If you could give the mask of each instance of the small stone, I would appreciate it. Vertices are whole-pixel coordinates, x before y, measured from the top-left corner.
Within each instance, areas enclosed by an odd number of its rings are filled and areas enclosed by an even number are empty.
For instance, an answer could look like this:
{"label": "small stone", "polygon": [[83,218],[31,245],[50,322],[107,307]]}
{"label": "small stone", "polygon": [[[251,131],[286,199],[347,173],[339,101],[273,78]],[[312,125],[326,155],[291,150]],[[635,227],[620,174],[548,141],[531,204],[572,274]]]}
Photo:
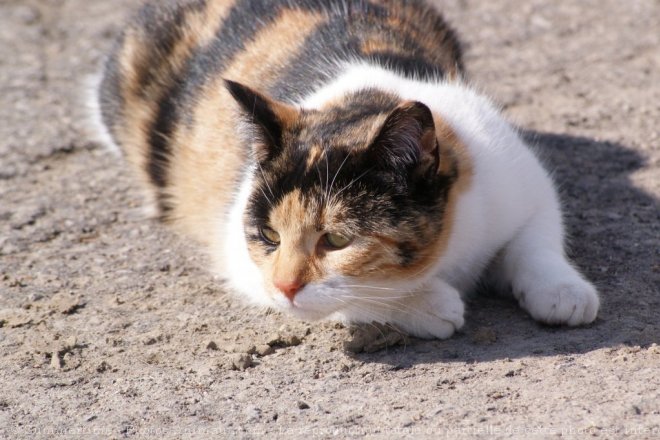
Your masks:
{"label": "small stone", "polygon": [[274,333],[269,335],[266,339],[266,344],[270,346],[277,346],[281,344],[282,342],[282,336],[278,333]]}
{"label": "small stone", "polygon": [[205,346],[207,350],[212,350],[217,351],[218,349],[217,343],[215,341],[211,340],[206,342]]}
{"label": "small stone", "polygon": [[302,410],[309,409],[310,407],[308,404],[303,401],[298,401],[297,405],[300,410]]}
{"label": "small stone", "polygon": [[492,344],[497,341],[497,333],[490,327],[479,327],[473,332],[471,340],[476,344],[483,344],[487,345]]}
{"label": "small stone", "polygon": [[32,323],[33,319],[31,315],[28,311],[21,309],[8,309],[0,311],[0,328],[6,326],[6,327],[15,328],[21,327]]}
{"label": "small stone", "polygon": [[256,349],[256,354],[260,356],[261,357],[266,356],[271,354],[275,352],[274,348],[269,345],[265,344],[257,346]]}
{"label": "small stone", "polygon": [[58,369],[58,370],[63,368],[64,367],[64,363],[62,357],[60,357],[60,353],[56,350],[57,351],[52,352],[50,364],[52,368]]}
{"label": "small stone", "polygon": [[248,421],[254,422],[260,419],[262,414],[262,410],[259,408],[255,406],[249,405],[251,406],[246,407],[244,411],[244,412],[248,419]]}
{"label": "small stone", "polygon": [[76,347],[77,345],[77,336],[73,335],[64,340],[62,346],[62,351],[68,351]]}
{"label": "small stone", "polygon": [[279,332],[269,336],[266,340],[267,344],[272,347],[286,347],[295,346],[299,345],[302,341],[300,337],[294,334],[283,334]]}
{"label": "small stone", "polygon": [[96,371],[99,373],[103,373],[108,371],[112,368],[110,364],[109,365],[106,361],[102,361],[96,368]]}
{"label": "small stone", "polygon": [[285,340],[285,344],[288,346],[295,346],[299,345],[302,341],[298,336],[294,335],[289,335]]}
{"label": "small stone", "polygon": [[372,353],[387,348],[393,347],[399,345],[407,345],[409,341],[408,337],[399,330],[391,326],[374,322],[369,325],[353,327],[351,331],[352,339],[344,342],[344,350],[353,353]]}
{"label": "small stone", "polygon": [[230,357],[230,369],[242,371],[252,366],[253,362],[251,355],[247,354],[235,354]]}
{"label": "small stone", "polygon": [[152,345],[157,343],[158,341],[162,339],[162,338],[155,337],[149,336],[143,340],[144,345]]}
{"label": "small stone", "polygon": [[68,293],[58,293],[51,299],[50,303],[50,307],[58,311],[63,314],[71,314],[75,313],[78,309],[84,307],[85,304],[80,296],[76,295],[72,295]]}
{"label": "small stone", "polygon": [[38,301],[44,298],[42,294],[38,293],[34,293],[29,296],[29,301],[33,302]]}

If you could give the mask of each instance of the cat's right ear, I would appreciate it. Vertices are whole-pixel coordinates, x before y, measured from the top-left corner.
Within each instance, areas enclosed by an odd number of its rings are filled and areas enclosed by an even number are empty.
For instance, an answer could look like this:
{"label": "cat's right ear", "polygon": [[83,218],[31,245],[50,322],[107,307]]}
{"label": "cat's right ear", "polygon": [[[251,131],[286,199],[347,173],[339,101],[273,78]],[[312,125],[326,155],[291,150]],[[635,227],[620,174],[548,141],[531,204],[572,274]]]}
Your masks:
{"label": "cat's right ear", "polygon": [[292,106],[274,100],[240,83],[225,79],[225,86],[244,112],[247,120],[252,126],[251,140],[253,145],[255,155],[257,160],[264,162],[271,160],[279,155],[283,149],[282,136],[286,127],[294,123],[298,116],[298,111]]}

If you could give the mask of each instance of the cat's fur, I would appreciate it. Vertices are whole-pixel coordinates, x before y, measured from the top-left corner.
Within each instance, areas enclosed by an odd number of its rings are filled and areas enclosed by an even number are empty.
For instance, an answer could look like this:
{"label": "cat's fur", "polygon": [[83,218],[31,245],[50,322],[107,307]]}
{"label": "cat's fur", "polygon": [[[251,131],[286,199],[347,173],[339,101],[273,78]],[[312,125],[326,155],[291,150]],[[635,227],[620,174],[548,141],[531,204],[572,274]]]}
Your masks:
{"label": "cat's fur", "polygon": [[[124,31],[106,65],[99,89],[100,115],[106,130],[135,169],[152,196],[160,216],[210,249],[220,275],[226,277],[234,290],[257,303],[278,308],[305,319],[331,317],[349,321],[384,321],[420,337],[447,337],[463,325],[464,306],[460,294],[472,289],[489,264],[497,285],[507,287],[534,318],[547,323],[577,325],[594,321],[600,304],[596,291],[565,258],[560,206],[551,180],[522,140],[489,101],[462,83],[461,51],[453,32],[435,10],[419,1],[375,0],[168,0],[146,4]],[[337,235],[351,243],[335,246]]]}

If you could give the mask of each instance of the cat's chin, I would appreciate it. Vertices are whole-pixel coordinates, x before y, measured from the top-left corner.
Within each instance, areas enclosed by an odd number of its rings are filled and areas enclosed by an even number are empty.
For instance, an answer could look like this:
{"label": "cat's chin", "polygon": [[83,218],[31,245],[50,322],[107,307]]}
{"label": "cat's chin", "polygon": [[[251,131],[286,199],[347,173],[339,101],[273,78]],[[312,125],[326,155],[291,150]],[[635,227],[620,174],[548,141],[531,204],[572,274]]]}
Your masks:
{"label": "cat's chin", "polygon": [[308,303],[308,301],[300,301],[296,298],[293,303],[284,297],[273,299],[273,301],[275,306],[279,311],[299,319],[309,321],[315,321],[324,319],[337,312],[334,308],[329,308],[322,305],[313,305]]}
{"label": "cat's chin", "polygon": [[304,309],[299,307],[291,306],[284,312],[301,320],[310,321],[316,321],[324,319],[328,317],[332,312],[328,313],[321,311],[316,310]]}

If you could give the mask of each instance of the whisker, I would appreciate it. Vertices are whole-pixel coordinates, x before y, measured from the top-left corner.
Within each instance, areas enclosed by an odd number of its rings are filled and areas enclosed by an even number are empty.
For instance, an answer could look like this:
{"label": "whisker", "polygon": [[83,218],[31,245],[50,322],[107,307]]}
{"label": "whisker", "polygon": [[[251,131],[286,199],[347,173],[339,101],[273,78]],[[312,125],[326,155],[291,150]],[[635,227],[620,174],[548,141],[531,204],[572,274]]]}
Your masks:
{"label": "whisker", "polygon": [[408,294],[410,295],[396,296],[366,296],[354,295],[356,296],[350,295],[342,295],[342,298],[355,299],[362,299],[381,300],[384,302],[386,302],[390,300],[401,299],[406,299],[416,296],[412,294]]}
{"label": "whisker", "polygon": [[357,310],[370,320],[384,323],[388,321],[387,315],[379,311],[372,308],[362,307],[362,305],[353,301],[347,301],[343,299],[336,296],[332,296],[325,293],[324,292],[320,292],[323,296],[329,299],[348,305]]}
{"label": "whisker", "polygon": [[386,290],[390,291],[399,290],[399,289],[383,287],[374,286],[366,285],[342,285],[342,287],[351,288],[364,288],[378,290]]}
{"label": "whisker", "polygon": [[350,155],[348,152],[346,156],[340,165],[332,179],[328,193],[330,193],[334,185],[335,181],[344,165],[348,159]]}
{"label": "whisker", "polygon": [[349,188],[363,177],[369,172],[371,171],[371,167],[354,179],[332,196],[336,197],[342,193],[344,191]]}
{"label": "whisker", "polygon": [[[323,187],[323,183],[322,179],[318,165],[318,162],[315,163],[315,167],[317,174],[317,176],[319,181],[319,185],[322,189]],[[324,200],[324,203],[328,202],[326,201],[328,200]]]}
{"label": "whisker", "polygon": [[274,207],[274,205],[272,201],[268,196],[263,190],[260,186],[259,189],[262,194],[266,199],[270,207]]}
{"label": "whisker", "polygon": [[329,199],[330,190],[328,185],[329,175],[329,165],[328,152],[326,149],[324,152],[325,163],[326,165],[326,171],[325,188],[325,192],[324,190],[325,196],[326,203]]}
{"label": "whisker", "polygon": [[265,174],[261,165],[259,161],[256,161],[263,179],[271,195],[271,196],[275,197],[271,187],[270,186],[267,179],[266,180]]}
{"label": "whisker", "polygon": [[[275,196],[272,189],[269,184],[264,172],[259,161],[257,159],[257,165],[264,182],[274,200]],[[263,189],[259,188],[264,196],[267,200],[269,202],[270,206],[274,206],[274,202],[264,193]]]}

